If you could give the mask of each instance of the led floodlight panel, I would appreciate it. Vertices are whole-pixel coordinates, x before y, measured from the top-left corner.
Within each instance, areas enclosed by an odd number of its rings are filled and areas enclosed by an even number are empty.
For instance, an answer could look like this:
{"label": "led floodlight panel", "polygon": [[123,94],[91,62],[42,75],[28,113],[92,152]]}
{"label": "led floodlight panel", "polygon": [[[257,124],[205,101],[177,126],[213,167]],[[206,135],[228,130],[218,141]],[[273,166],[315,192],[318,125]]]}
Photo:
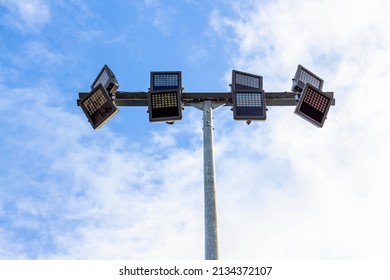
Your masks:
{"label": "led floodlight panel", "polygon": [[162,90],[168,90],[175,89],[181,91],[182,88],[181,73],[180,71],[166,71],[162,72],[151,72],[150,84],[151,82],[150,89],[151,91]]}
{"label": "led floodlight panel", "polygon": [[311,84],[307,83],[303,91],[299,101],[295,110],[295,113],[318,127],[322,127],[325,121],[328,112],[332,102],[332,98],[325,94],[320,90]]}
{"label": "led floodlight panel", "polygon": [[309,83],[310,84],[317,88],[317,89],[322,90],[323,84],[324,81],[319,77],[307,69],[300,65],[298,65],[298,69],[297,70],[294,78],[293,81],[292,91],[298,92],[302,92],[302,91],[305,86],[305,84]]}
{"label": "led floodlight panel", "polygon": [[233,118],[237,120],[266,120],[266,114],[265,95],[264,91],[256,91],[258,92],[250,91],[234,91],[232,96],[233,106]]}
{"label": "led floodlight panel", "polygon": [[181,95],[179,90],[164,90],[160,91],[153,91],[149,92],[148,96],[149,118],[150,122],[181,120],[182,118]]}
{"label": "led floodlight panel", "polygon": [[232,75],[232,94],[233,114],[233,118],[237,120],[266,120],[266,115],[265,92],[263,91],[263,87],[262,76],[247,73],[239,71],[233,70]]}
{"label": "led floodlight panel", "polygon": [[256,75],[243,72],[239,71],[233,70],[232,75],[232,89],[235,90],[263,90],[263,77],[261,76]]}
{"label": "led floodlight panel", "polygon": [[97,77],[91,86],[92,90],[98,86],[100,83],[105,88],[108,93],[113,94],[116,92],[119,87],[118,81],[116,80],[115,76],[111,70],[107,65],[104,65],[104,66]]}
{"label": "led floodlight panel", "polygon": [[81,101],[81,107],[88,119],[94,129],[100,128],[102,126],[110,119],[119,111],[118,109],[105,89],[102,84],[98,84],[96,88],[92,90],[90,94],[86,98]]}

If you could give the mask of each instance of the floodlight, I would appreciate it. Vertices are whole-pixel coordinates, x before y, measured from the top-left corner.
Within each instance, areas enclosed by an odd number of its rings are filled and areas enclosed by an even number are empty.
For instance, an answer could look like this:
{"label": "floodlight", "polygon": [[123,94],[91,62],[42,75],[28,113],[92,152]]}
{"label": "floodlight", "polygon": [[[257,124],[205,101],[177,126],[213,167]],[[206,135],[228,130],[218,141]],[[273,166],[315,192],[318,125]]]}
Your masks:
{"label": "floodlight", "polygon": [[232,95],[234,119],[239,120],[265,120],[266,118],[265,92],[263,91],[251,92],[253,91],[233,91]]}
{"label": "floodlight", "polygon": [[295,110],[295,113],[318,127],[322,127],[325,121],[328,112],[332,102],[333,98],[329,96],[324,93],[319,89],[311,84],[307,83],[304,88],[302,94]]}
{"label": "floodlight", "polygon": [[94,129],[100,128],[102,126],[110,119],[119,111],[117,107],[106,90],[100,82],[91,92],[86,98],[81,101],[81,107],[88,119]]}
{"label": "floodlight", "polygon": [[302,92],[302,91],[307,83],[308,83],[320,90],[322,90],[323,84],[324,81],[319,77],[301,65],[298,65],[298,67],[295,76],[293,80],[292,91],[297,92]]}
{"label": "floodlight", "polygon": [[232,72],[232,89],[235,90],[263,90],[263,80],[262,76],[260,76],[243,72],[234,70]]}
{"label": "floodlight", "polygon": [[94,82],[92,83],[91,88],[92,90],[98,86],[100,84],[104,85],[103,86],[109,94],[113,94],[116,93],[116,92],[119,87],[118,81],[116,80],[115,76],[111,70],[107,65],[104,65],[98,76],[96,78]]}
{"label": "floodlight", "polygon": [[237,120],[266,120],[266,112],[265,93],[262,88],[262,76],[255,75],[239,71],[233,70],[232,75],[232,94],[233,114],[233,118]]}
{"label": "floodlight", "polygon": [[150,122],[166,121],[166,122],[183,119],[182,118],[181,97],[180,90],[161,90],[157,91],[150,91],[148,95],[149,118]]}
{"label": "floodlight", "polygon": [[150,89],[151,91],[176,89],[180,91],[181,91],[182,88],[181,73],[180,71],[164,71],[162,72],[151,72],[150,84],[151,82]]}

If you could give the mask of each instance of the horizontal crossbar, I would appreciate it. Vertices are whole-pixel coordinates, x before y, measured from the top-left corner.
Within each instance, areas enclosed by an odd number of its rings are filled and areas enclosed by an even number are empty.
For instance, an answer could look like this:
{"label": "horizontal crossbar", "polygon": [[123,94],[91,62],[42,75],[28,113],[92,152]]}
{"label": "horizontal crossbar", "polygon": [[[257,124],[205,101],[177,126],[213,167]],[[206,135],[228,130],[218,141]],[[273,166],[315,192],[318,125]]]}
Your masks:
{"label": "horizontal crossbar", "polygon": [[[181,94],[181,99],[185,107],[186,106],[191,106],[191,103],[202,102],[206,100],[216,101],[221,102],[225,102],[225,106],[232,106],[232,97],[230,92],[186,92]],[[115,104],[118,106],[148,106],[148,92],[132,92],[118,91],[115,95]],[[296,106],[297,102],[295,98],[296,93],[292,92],[265,92],[265,98],[267,106]],[[77,101],[77,105],[80,106],[80,102],[90,93],[81,92]],[[332,92],[326,92],[324,93],[333,98],[335,94]],[[335,100],[334,98],[331,105],[335,105]]]}

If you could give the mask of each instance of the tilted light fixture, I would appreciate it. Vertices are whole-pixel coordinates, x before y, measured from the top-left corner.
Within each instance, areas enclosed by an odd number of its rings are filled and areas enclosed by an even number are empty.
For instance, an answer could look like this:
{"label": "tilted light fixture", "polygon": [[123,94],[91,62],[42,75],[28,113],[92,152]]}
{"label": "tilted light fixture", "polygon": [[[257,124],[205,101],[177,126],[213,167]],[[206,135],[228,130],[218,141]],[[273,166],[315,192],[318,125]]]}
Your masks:
{"label": "tilted light fixture", "polygon": [[104,65],[102,69],[91,86],[91,91],[95,88],[100,84],[104,85],[103,86],[109,94],[115,94],[119,87],[118,81],[117,80],[115,76],[111,70],[107,65]]}
{"label": "tilted light fixture", "polygon": [[86,98],[82,100],[80,105],[88,119],[94,129],[100,128],[102,126],[110,119],[119,112],[119,111],[113,100],[113,97],[119,87],[118,82],[110,68],[105,64],[102,69],[97,76],[91,86],[91,91]]}
{"label": "tilted light fixture", "polygon": [[82,100],[80,105],[88,119],[94,129],[100,128],[102,126],[115,115],[117,114],[119,110],[113,101],[111,97],[103,86],[102,84],[98,84],[90,93],[86,98]]}
{"label": "tilted light fixture", "polygon": [[311,84],[307,83],[304,88],[298,103],[295,110],[295,113],[313,124],[318,127],[323,127],[327,115],[330,107],[332,103],[333,98],[327,95],[317,88]]}
{"label": "tilted light fixture", "polygon": [[247,73],[239,71],[233,70],[232,73],[232,94],[233,116],[234,120],[245,120],[249,123],[253,120],[266,120],[266,112],[265,93],[263,89],[263,80],[262,76]]}
{"label": "tilted light fixture", "polygon": [[322,89],[324,81],[318,76],[301,65],[299,64],[294,78],[293,79],[292,91],[296,92],[297,94],[296,98],[298,102],[294,112],[306,120],[318,127],[323,127],[328,112],[333,100],[334,99],[323,92],[322,93]]}
{"label": "tilted light fixture", "polygon": [[319,77],[301,65],[298,65],[298,67],[294,78],[293,79],[292,91],[297,92],[302,92],[306,84],[308,83],[320,90],[322,90],[323,84],[324,81]]}

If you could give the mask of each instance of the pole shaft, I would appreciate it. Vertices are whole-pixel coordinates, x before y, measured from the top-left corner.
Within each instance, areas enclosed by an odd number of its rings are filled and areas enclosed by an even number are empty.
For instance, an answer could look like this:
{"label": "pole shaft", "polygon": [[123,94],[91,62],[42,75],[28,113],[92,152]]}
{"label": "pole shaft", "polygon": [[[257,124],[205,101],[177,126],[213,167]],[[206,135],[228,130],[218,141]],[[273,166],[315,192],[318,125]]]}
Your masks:
{"label": "pole shaft", "polygon": [[218,260],[218,247],[217,224],[216,190],[215,170],[213,148],[213,111],[210,100],[203,101],[203,125],[204,147],[204,194],[205,216],[205,260]]}

